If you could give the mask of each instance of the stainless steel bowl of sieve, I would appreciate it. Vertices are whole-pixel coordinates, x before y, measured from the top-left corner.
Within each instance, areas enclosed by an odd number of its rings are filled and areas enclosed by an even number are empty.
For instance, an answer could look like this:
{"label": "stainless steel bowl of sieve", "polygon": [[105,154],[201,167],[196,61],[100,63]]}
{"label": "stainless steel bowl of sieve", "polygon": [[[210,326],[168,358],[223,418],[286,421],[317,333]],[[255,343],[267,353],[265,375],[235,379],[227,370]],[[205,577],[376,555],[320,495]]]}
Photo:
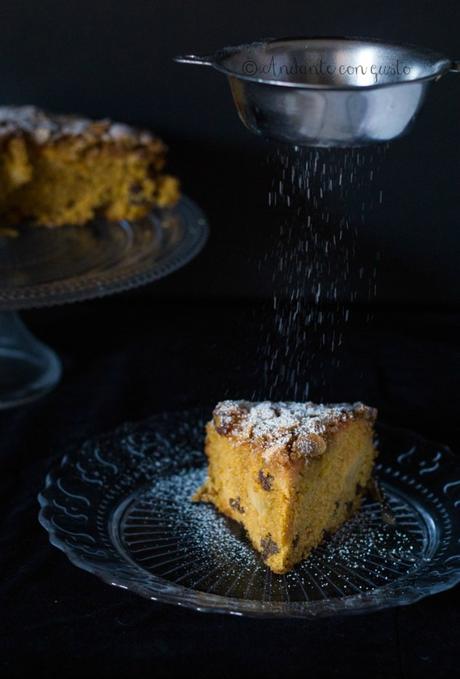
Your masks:
{"label": "stainless steel bowl of sieve", "polygon": [[402,135],[408,130],[422,104],[430,84],[450,71],[460,72],[460,64],[434,51],[418,47],[357,38],[288,38],[284,39],[270,39],[220,50],[211,56],[202,57],[191,55],[176,57],[177,62],[209,66],[227,76],[238,113],[242,121],[251,131],[272,139],[296,145],[319,146],[361,146],[373,143],[389,141]]}

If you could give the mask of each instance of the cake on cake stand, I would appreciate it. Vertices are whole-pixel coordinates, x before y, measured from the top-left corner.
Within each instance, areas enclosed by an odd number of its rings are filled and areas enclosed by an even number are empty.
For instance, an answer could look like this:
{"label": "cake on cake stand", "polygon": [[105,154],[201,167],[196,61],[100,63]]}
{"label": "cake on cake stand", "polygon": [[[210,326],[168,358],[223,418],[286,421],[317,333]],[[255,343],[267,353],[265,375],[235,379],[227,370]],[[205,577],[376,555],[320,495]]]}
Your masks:
{"label": "cake on cake stand", "polygon": [[173,208],[153,210],[146,218],[135,221],[108,222],[101,218],[83,226],[66,226],[55,230],[23,225],[15,232],[0,232],[0,409],[12,407],[35,399],[52,389],[60,379],[61,365],[56,353],[33,336],[19,317],[20,310],[86,300],[134,288],[162,277],[186,264],[200,251],[206,241],[208,230],[206,219],[200,209],[189,198],[183,197]]}

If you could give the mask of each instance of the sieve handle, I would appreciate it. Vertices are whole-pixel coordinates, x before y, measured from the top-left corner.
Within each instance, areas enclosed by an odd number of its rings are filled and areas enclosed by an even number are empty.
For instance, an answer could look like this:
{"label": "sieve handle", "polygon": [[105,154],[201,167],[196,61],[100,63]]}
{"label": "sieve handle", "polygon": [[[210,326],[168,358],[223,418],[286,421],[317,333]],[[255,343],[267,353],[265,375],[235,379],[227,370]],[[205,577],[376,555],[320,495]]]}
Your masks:
{"label": "sieve handle", "polygon": [[212,56],[199,56],[191,54],[186,55],[182,55],[174,57],[174,61],[179,63],[200,65],[205,66],[212,66],[214,62]]}
{"label": "sieve handle", "polygon": [[453,60],[450,67],[449,71],[452,73],[460,73],[460,60]]}

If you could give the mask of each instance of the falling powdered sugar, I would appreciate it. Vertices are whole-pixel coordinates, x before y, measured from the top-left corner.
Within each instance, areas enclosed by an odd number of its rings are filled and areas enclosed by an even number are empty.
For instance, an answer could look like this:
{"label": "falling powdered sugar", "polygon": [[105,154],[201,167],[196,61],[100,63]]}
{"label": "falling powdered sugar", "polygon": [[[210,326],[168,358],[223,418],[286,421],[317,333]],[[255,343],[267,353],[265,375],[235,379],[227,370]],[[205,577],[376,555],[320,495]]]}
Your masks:
{"label": "falling powdered sugar", "polygon": [[351,310],[357,302],[366,303],[375,299],[377,268],[380,256],[378,252],[364,256],[360,249],[359,227],[366,224],[373,210],[379,208],[384,196],[379,185],[379,168],[387,149],[386,145],[369,149],[308,149],[300,147],[282,147],[268,157],[273,176],[268,202],[270,211],[277,216],[279,232],[260,262],[261,271],[267,264],[272,269],[273,307],[264,350],[263,395],[272,399],[283,398],[306,400],[311,392],[312,383],[321,389],[320,397],[325,398],[323,391],[328,387],[324,377],[329,367],[340,368],[340,351]]}

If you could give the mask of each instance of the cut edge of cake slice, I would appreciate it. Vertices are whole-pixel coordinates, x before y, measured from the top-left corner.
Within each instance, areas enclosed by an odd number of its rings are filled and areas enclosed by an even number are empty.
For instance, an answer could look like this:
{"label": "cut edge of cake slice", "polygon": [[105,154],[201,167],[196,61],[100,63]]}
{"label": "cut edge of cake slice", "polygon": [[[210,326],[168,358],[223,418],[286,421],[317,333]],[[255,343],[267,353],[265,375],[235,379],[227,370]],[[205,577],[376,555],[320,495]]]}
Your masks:
{"label": "cut edge of cake slice", "polygon": [[347,404],[316,405],[312,403],[225,401],[215,407],[212,420],[207,424],[205,450],[208,460],[208,475],[204,484],[193,497],[194,501],[210,502],[221,512],[243,525],[253,545],[273,572],[285,573],[310,554],[326,534],[333,533],[358,510],[370,480],[377,451],[373,439],[373,427],[377,411],[361,403]]}
{"label": "cut edge of cake slice", "polygon": [[49,227],[71,224],[84,224],[100,214],[110,221],[143,218],[154,207],[167,207],[175,204],[179,197],[179,184],[177,179],[163,172],[167,148],[161,140],[150,132],[106,119],[94,120],[78,115],[48,113],[34,106],[0,106],[0,217],[5,225],[26,221]]}

